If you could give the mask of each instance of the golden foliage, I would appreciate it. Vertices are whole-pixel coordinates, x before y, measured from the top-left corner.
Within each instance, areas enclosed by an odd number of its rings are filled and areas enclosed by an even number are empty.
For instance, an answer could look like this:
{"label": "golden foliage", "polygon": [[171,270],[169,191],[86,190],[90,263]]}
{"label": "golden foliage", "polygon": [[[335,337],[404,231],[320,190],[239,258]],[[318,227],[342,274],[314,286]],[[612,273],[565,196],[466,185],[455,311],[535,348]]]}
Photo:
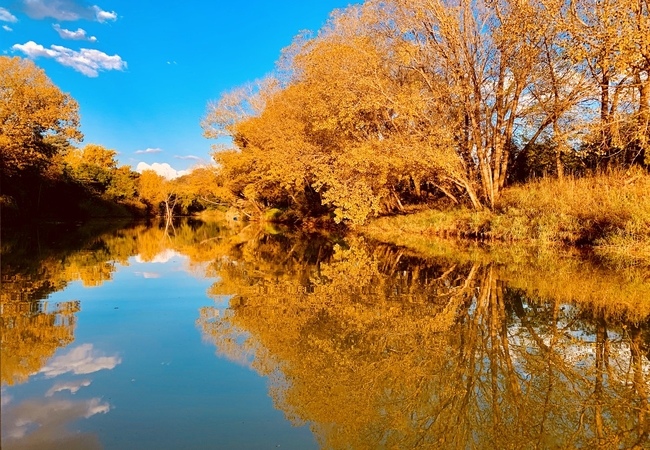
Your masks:
{"label": "golden foliage", "polygon": [[404,248],[376,244],[351,235],[345,241],[333,236],[248,227],[237,231],[217,223],[187,222],[147,225],[93,233],[74,249],[41,250],[38,261],[21,257],[21,248],[3,239],[2,339],[2,380],[17,384],[41,369],[57,348],[72,342],[78,302],[59,304],[52,310],[42,300],[52,291],[62,289],[68,281],[82,279],[87,286],[108,281],[117,264],[126,264],[133,254],[148,262],[168,249],[189,256],[191,270],[217,280],[207,293],[221,305],[201,309],[197,325],[223,356],[248,364],[270,379],[273,401],[295,423],[310,423],[322,446],[330,448],[528,448],[539,446],[602,448],[642,446],[649,433],[650,363],[647,358],[649,305],[639,300],[648,289],[648,279],[625,272],[610,273],[574,256],[501,249],[491,252],[442,246],[425,258]]}
{"label": "golden foliage", "polygon": [[49,144],[45,138],[50,134],[54,134],[66,140],[81,140],[83,136],[78,130],[79,124],[78,105],[68,94],[64,94],[51,81],[32,61],[15,57],[0,56],[0,153],[2,160],[2,171],[5,176],[29,167],[43,167],[51,156],[57,152],[57,147]]}
{"label": "golden foliage", "polygon": [[583,166],[630,165],[639,161],[648,144],[650,101],[647,42],[648,2],[532,0],[528,1],[402,0],[369,2],[334,12],[326,25],[315,35],[301,34],[283,54],[277,73],[257,84],[234,90],[210,105],[202,124],[206,137],[230,137],[236,149],[214,153],[230,203],[262,213],[265,208],[276,207],[310,210],[300,205],[312,201],[328,207],[337,220],[363,224],[370,216],[403,209],[404,202],[420,202],[440,192],[456,203],[495,207],[508,181],[509,172],[519,156],[523,161],[537,142],[547,143],[555,154],[556,174],[563,176],[565,159],[580,160]]}
{"label": "golden foliage", "polygon": [[271,380],[270,391],[276,405],[296,424],[309,423],[324,448],[530,448],[544,444],[560,448],[633,446],[643,445],[648,434],[650,367],[642,342],[646,328],[633,322],[608,323],[600,310],[592,310],[588,302],[565,303],[565,299],[539,297],[503,281],[500,267],[490,262],[421,259],[405,250],[371,245],[355,238],[328,251],[331,244],[310,240],[310,245],[271,236],[253,239],[216,264],[219,279],[211,292],[220,303],[229,298],[227,307],[203,308],[198,323],[207,339],[215,343],[218,354],[248,364]]}

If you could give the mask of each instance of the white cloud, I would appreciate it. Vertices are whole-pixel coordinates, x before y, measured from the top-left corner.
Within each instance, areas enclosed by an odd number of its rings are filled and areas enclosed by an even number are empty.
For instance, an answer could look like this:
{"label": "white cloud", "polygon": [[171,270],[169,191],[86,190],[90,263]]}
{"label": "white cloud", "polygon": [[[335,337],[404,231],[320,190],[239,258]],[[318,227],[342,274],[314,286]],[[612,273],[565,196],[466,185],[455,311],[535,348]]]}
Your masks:
{"label": "white cloud", "polygon": [[6,25],[3,25],[2,27],[5,31],[10,32],[14,31],[13,30],[12,28]]}
{"label": "white cloud", "polygon": [[93,9],[95,13],[96,20],[101,23],[102,23],[109,20],[111,21],[115,21],[117,20],[117,16],[116,12],[112,11],[113,12],[108,12],[103,10],[99,7],[95,5]]}
{"label": "white cloud", "polygon": [[178,171],[173,168],[167,163],[154,163],[150,165],[144,162],[139,162],[136,168],[137,172],[141,173],[146,170],[152,170],[163,177],[170,180],[180,177],[189,173],[189,171],[181,170],[183,171]]}
{"label": "white cloud", "polygon": [[49,50],[31,40],[25,44],[17,44],[12,47],[13,50],[19,50],[31,58],[43,57],[52,58],[62,65],[70,67],[79,72],[89,77],[97,77],[99,71],[108,70],[123,70],[127,67],[127,63],[121,59],[119,55],[110,56],[100,51],[92,49],[83,49],[76,51],[62,46],[52,45]]}
{"label": "white cloud", "polygon": [[117,21],[117,13],[104,11],[98,5],[90,6],[82,4],[74,0],[23,0],[23,10],[30,18],[37,19],[42,19],[50,17],[60,21],[76,21],[81,19],[92,20],[102,23],[109,21]]}
{"label": "white cloud", "polygon": [[70,372],[74,374],[90,374],[105,369],[112,369],[121,363],[121,359],[116,356],[109,357],[100,355],[93,348],[93,344],[84,344],[80,346],[72,349],[66,354],[55,357],[44,367],[38,372],[45,374],[45,378],[51,378],[66,373]]}
{"label": "white cloud", "polygon": [[12,48],[14,50],[20,50],[28,56],[32,58],[43,57],[55,58],[57,56],[57,52],[53,50],[47,49],[40,45],[39,45],[32,41],[30,41],[25,44],[21,45],[16,43]]}
{"label": "white cloud", "polygon": [[166,263],[175,257],[183,257],[182,255],[170,249],[166,249],[157,254],[152,258],[145,257],[140,254],[136,255],[135,258],[136,262],[141,263],[162,263],[162,264]]}
{"label": "white cloud", "polygon": [[83,40],[91,42],[97,42],[97,37],[93,36],[88,37],[85,30],[79,28],[75,31],[67,30],[68,29],[63,29],[57,24],[53,25],[53,27],[57,32],[61,38],[71,40]]}
{"label": "white cloud", "polygon": [[23,10],[30,18],[37,19],[42,19],[47,17],[51,17],[60,21],[75,21],[80,19],[89,17],[86,7],[82,6],[71,0],[23,0]]}
{"label": "white cloud", "polygon": [[14,15],[10,13],[7,9],[0,7],[0,21],[8,22],[12,23],[16,23],[18,20]]}
{"label": "white cloud", "polygon": [[65,382],[61,383],[57,383],[51,388],[46,392],[46,397],[51,397],[54,393],[68,390],[73,394],[79,391],[82,387],[86,387],[91,384],[91,380],[77,380],[79,381]]}
{"label": "white cloud", "polygon": [[104,414],[110,412],[111,406],[99,398],[93,398],[88,400],[76,401],[53,399],[30,399],[16,405],[3,410],[2,425],[2,445],[8,448],[72,448],[99,449],[103,448],[94,434],[67,431],[67,425],[82,418],[89,418],[97,414]]}
{"label": "white cloud", "polygon": [[134,273],[138,276],[141,276],[146,279],[155,279],[160,278],[163,276],[159,273],[155,272],[136,272]]}
{"label": "white cloud", "polygon": [[137,154],[145,154],[158,153],[163,152],[163,150],[159,148],[148,148],[145,150],[138,150],[134,153]]}
{"label": "white cloud", "polygon": [[185,156],[176,155],[175,158],[183,160],[187,160],[204,161],[204,159],[193,155],[189,155]]}
{"label": "white cloud", "polygon": [[5,387],[3,385],[1,389],[0,387],[0,407],[4,407],[10,403],[13,399],[13,397],[6,393]]}

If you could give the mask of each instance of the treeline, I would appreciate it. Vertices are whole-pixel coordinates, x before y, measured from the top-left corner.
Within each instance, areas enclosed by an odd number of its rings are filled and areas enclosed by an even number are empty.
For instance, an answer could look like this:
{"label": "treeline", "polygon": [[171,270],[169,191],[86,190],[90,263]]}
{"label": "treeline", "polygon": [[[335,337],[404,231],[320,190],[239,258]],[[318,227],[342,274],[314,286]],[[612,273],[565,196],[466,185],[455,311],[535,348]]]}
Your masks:
{"label": "treeline", "polygon": [[134,172],[129,165],[118,166],[117,151],[93,144],[76,147],[84,139],[79,129],[80,121],[77,102],[68,94],[63,93],[31,60],[2,56],[0,60],[0,171],[1,181],[0,204],[4,221],[44,220],[78,220],[95,217],[127,217],[131,216],[189,214],[217,203],[210,192],[214,174],[212,168],[197,168],[187,175],[176,180],[168,180],[153,171]]}
{"label": "treeline", "polygon": [[336,220],[362,224],[370,216],[402,210],[406,205],[443,197],[453,204],[465,204],[477,209],[497,206],[505,186],[537,177],[575,175],[650,164],[650,8],[648,0],[372,0],[333,13],[328,23],[317,34],[301,34],[283,53],[275,73],[258,82],[233,90],[209,105],[202,124],[206,137],[231,139],[232,148],[216,148],[213,156],[219,166],[217,195],[254,215],[277,207],[297,216],[333,214]]}

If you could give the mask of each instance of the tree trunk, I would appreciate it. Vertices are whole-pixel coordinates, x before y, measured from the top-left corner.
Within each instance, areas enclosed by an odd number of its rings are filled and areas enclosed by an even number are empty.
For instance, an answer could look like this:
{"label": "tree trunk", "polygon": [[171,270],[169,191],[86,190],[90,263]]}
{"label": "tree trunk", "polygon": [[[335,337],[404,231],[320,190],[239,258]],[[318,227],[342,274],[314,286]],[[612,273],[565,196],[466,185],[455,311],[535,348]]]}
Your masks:
{"label": "tree trunk", "polygon": [[556,165],[557,175],[559,179],[564,179],[564,169],[561,157],[565,146],[564,137],[561,132],[558,125],[556,120],[553,124],[555,144],[556,144]]}

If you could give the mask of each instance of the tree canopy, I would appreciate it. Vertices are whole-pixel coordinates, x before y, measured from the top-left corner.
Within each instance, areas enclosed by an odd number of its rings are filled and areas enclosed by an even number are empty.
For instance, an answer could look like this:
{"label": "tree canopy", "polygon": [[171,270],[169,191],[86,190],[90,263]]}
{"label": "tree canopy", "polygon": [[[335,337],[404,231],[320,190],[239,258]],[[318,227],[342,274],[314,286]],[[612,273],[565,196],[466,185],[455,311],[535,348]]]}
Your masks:
{"label": "tree canopy", "polygon": [[44,71],[36,66],[32,61],[15,57],[1,56],[0,62],[0,146],[1,168],[3,175],[10,175],[27,168],[41,169],[61,147],[55,145],[56,137],[68,141],[80,141],[84,137],[79,130],[79,121],[78,104],[70,95],[62,92],[46,75]]}
{"label": "tree canopy", "polygon": [[417,203],[438,195],[477,208],[494,207],[507,183],[542,173],[573,173],[605,167],[647,164],[649,123],[647,31],[650,23],[647,1],[486,0],[372,0],[334,12],[328,22],[317,34],[301,34],[283,53],[276,72],[261,81],[231,91],[210,104],[202,124],[207,137],[229,137],[234,147],[225,151],[219,147],[213,155],[223,175],[222,186],[232,199],[253,210],[281,206],[306,210],[305,203],[316,202],[333,212],[337,220],[361,224],[370,216],[402,209],[405,203]]}

